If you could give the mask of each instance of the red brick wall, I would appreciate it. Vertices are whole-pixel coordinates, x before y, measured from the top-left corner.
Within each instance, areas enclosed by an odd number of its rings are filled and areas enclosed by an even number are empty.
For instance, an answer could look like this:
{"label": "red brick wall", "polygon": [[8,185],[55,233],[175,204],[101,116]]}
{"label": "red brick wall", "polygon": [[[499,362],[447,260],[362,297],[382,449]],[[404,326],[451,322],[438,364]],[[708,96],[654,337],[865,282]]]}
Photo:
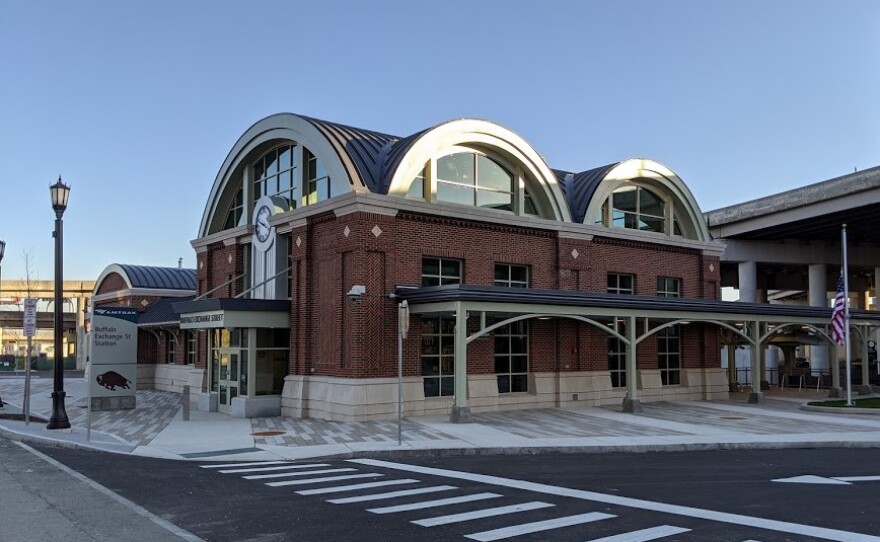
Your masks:
{"label": "red brick wall", "polygon": [[[608,272],[634,274],[636,294],[656,296],[657,276],[681,278],[683,297],[716,298],[720,279],[719,258],[705,256],[694,250],[598,237],[588,240],[559,238],[555,233],[403,212],[396,217],[360,212],[337,217],[331,213],[309,218],[307,224],[294,229],[289,236],[291,259],[291,340],[290,373],[351,377],[389,377],[397,374],[396,332],[397,328],[396,302],[381,296],[399,285],[421,285],[422,257],[456,258],[463,261],[463,283],[492,286],[496,262],[529,265],[531,287],[605,292]],[[607,370],[607,334],[591,325],[574,321],[561,321],[557,330],[555,321],[531,321],[530,357],[531,371]],[[198,256],[200,294],[242,273],[242,248],[214,244]],[[683,328],[683,362],[685,366],[718,361],[717,338],[711,328],[704,338],[695,325]],[[469,373],[494,373],[493,340],[477,341],[468,346]],[[409,337],[404,343],[404,372],[408,375],[420,375],[420,332],[414,316]],[[639,344],[638,367],[657,368],[656,340],[652,338]],[[355,284],[365,284],[368,294],[355,303],[344,295]],[[212,297],[227,297],[242,289],[238,280],[234,286],[219,289]],[[468,328],[475,331],[480,316],[471,315]],[[377,225],[381,232],[377,237],[372,231]]]}

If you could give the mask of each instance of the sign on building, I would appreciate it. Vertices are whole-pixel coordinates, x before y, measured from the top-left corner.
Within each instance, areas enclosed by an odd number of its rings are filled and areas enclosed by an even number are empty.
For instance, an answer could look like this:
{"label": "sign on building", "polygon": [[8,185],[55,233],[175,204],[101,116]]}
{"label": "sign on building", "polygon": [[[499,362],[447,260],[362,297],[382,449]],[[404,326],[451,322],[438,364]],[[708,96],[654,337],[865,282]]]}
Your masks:
{"label": "sign on building", "polygon": [[92,311],[89,345],[89,375],[92,410],[114,410],[135,408],[137,369],[137,327],[138,313],[136,309],[116,307],[95,307]]}

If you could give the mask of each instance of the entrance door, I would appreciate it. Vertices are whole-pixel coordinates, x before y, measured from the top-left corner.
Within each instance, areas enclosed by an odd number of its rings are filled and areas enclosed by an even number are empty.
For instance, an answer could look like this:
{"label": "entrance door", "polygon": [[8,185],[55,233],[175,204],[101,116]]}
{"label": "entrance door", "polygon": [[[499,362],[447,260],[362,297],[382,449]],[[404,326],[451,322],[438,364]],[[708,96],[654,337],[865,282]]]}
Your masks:
{"label": "entrance door", "polygon": [[239,388],[239,383],[238,379],[239,371],[239,350],[231,351],[226,349],[222,349],[219,356],[219,368],[218,383],[219,387],[218,406],[218,410],[224,412],[229,413],[231,410],[232,399],[238,396]]}

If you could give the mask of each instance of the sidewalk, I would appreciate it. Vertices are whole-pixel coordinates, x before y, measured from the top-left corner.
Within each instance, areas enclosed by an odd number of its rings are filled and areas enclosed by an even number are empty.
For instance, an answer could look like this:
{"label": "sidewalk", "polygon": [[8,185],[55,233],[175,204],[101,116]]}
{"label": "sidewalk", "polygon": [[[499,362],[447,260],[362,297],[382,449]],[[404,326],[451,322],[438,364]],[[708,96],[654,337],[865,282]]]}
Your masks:
{"label": "sidewalk", "polygon": [[[17,440],[174,459],[262,460],[419,454],[439,454],[643,451],[802,447],[880,447],[880,415],[811,413],[800,409],[801,404],[817,399],[815,390],[771,395],[761,405],[746,404],[744,396],[725,401],[699,401],[676,403],[646,403],[641,414],[625,414],[616,407],[589,407],[477,413],[472,424],[451,424],[446,417],[415,417],[402,420],[402,446],[397,443],[397,420],[354,422],[339,422],[311,419],[269,418],[241,419],[222,414],[192,411],[190,421],[183,421],[180,394],[150,390],[138,390],[136,410],[97,412],[91,414],[91,433],[87,439],[86,384],[82,377],[65,377],[66,408],[72,429],[47,431],[45,421],[51,411],[52,375],[32,375],[31,423],[0,418],[0,435]],[[0,376],[0,395],[6,405],[0,414],[20,413],[25,376]]]}

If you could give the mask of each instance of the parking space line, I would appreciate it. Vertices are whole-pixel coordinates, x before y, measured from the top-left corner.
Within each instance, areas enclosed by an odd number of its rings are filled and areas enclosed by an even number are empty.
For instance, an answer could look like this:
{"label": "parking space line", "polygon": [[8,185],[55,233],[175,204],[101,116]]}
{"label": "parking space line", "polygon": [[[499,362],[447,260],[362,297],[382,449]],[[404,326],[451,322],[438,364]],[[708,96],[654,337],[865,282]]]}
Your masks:
{"label": "parking space line", "polygon": [[385,475],[378,473],[369,473],[365,474],[360,474],[325,477],[273,482],[265,483],[271,487],[279,487],[295,485],[303,485],[345,480],[374,477],[380,477]]}
{"label": "parking space line", "polygon": [[202,468],[208,469],[217,468],[223,468],[246,467],[262,465],[274,465],[286,463],[285,461],[263,461],[261,462],[237,463],[218,464],[214,464],[198,465]]}
{"label": "parking space line", "polygon": [[264,474],[243,476],[242,478],[250,480],[268,479],[272,478],[293,477],[307,476],[319,474],[323,474],[343,472],[352,472],[358,470],[353,468],[334,468],[330,469],[322,469],[306,471],[299,471]]}
{"label": "parking space line", "polygon": [[690,531],[690,529],[666,525],[655,527],[601,538],[592,540],[587,542],[646,542]]}
{"label": "parking space line", "polygon": [[587,523],[617,517],[614,515],[596,512],[591,512],[572,516],[564,517],[512,526],[466,535],[464,537],[482,542],[488,542],[516,536]]}
{"label": "parking space line", "polygon": [[[457,486],[440,485],[442,486],[434,486],[405,490],[343,498],[328,500],[327,502],[334,504],[346,504],[364,502],[397,498],[401,497],[425,494],[457,489]],[[304,495],[307,492],[297,492]],[[309,490],[312,491],[322,491],[320,490]],[[411,480],[413,483],[417,480]]]}
{"label": "parking space line", "polygon": [[424,509],[451,505],[477,501],[501,497],[501,494],[491,493],[478,493],[473,494],[434,500],[370,509],[366,511],[377,514],[385,514]]}
{"label": "parking space line", "polygon": [[430,527],[462,522],[484,518],[546,508],[555,506],[554,504],[538,501],[533,501],[512,505],[485,509],[419,520],[411,521],[415,524],[426,527]]}
{"label": "parking space line", "polygon": [[296,491],[297,494],[303,496],[352,491],[388,486],[405,484],[418,483],[419,480],[407,478],[401,479],[381,481],[347,485],[343,486],[335,486],[306,490]]}
{"label": "parking space line", "polygon": [[287,464],[289,465],[275,466],[261,467],[243,468],[226,470],[217,471],[224,474],[234,474],[252,472],[263,472],[283,470],[290,470],[331,466],[328,464],[309,464],[301,465]]}

